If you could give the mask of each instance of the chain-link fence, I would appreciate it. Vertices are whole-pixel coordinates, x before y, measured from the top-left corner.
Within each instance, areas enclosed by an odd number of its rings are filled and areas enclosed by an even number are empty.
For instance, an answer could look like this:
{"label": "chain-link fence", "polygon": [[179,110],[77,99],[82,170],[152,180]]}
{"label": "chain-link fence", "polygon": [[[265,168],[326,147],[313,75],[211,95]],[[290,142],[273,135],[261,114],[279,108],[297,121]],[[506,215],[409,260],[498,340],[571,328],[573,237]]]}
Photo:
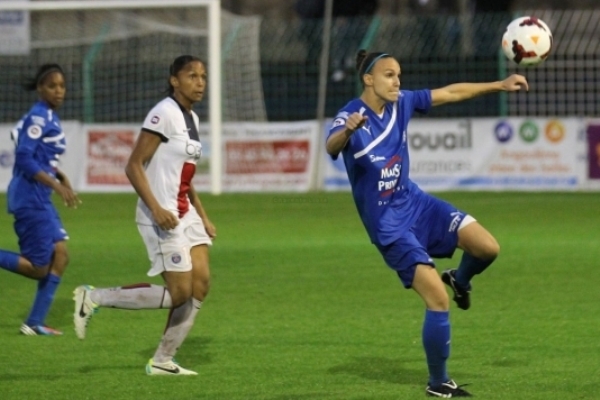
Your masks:
{"label": "chain-link fence", "polygon": [[[462,103],[436,108],[429,117],[517,115],[544,116],[598,116],[600,95],[600,11],[590,10],[572,11],[525,11],[523,15],[533,14],[544,20],[553,30],[555,46],[549,60],[534,69],[516,68],[498,50],[504,29],[514,14],[376,16],[372,18],[338,18],[333,21],[332,42],[327,83],[326,115],[331,116],[350,99],[358,94],[359,88],[354,70],[354,56],[358,48],[385,51],[397,57],[402,64],[402,87],[408,89],[433,88],[460,81],[491,81],[501,79],[511,72],[525,73],[532,89],[527,93],[490,95]],[[0,56],[0,122],[16,121],[31,104],[36,95],[21,91],[18,84],[24,76],[32,76],[40,63],[55,61],[67,69],[68,98],[61,112],[61,118],[100,122],[139,122],[165,90],[167,68],[173,57],[182,53],[206,55],[205,16],[180,10],[163,12],[158,16],[146,13],[70,13],[53,20],[48,16],[32,14],[32,50],[30,56]],[[321,45],[323,25],[321,20],[262,20],[257,17],[236,17],[226,13],[223,18],[223,111],[225,121],[284,121],[314,119],[316,115]],[[202,117],[206,116],[205,101],[198,110]]]}
{"label": "chain-link fence", "polygon": [[[377,16],[371,19],[338,19],[333,22],[332,43],[326,114],[330,116],[350,99],[358,94],[357,80],[354,70],[354,54],[359,47],[387,52],[397,57],[402,67],[402,86],[407,89],[434,88],[461,81],[492,81],[501,79],[514,72],[524,74],[530,82],[530,91],[526,93],[490,95],[462,103],[437,108],[428,117],[520,115],[541,116],[597,116],[599,112],[600,94],[600,11],[523,11],[520,15],[537,15],[553,29],[555,47],[549,59],[537,68],[518,68],[505,58],[500,49],[501,38],[506,26],[516,15],[499,13],[461,16],[444,15],[426,16]],[[261,58],[263,82],[268,116],[270,120],[304,119],[315,118],[316,111],[319,56],[322,27],[321,21],[298,21],[289,25],[274,20],[262,22],[261,37]]]}

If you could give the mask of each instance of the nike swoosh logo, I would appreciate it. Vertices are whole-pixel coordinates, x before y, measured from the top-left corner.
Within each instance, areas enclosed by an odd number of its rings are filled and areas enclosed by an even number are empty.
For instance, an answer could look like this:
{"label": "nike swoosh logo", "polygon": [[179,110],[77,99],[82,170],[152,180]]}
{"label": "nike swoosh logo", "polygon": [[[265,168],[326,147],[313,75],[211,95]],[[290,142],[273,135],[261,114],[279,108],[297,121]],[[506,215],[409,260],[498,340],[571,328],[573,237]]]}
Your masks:
{"label": "nike swoosh logo", "polygon": [[152,368],[154,368],[168,372],[176,374],[177,373],[179,373],[179,368],[177,367],[173,368],[175,369],[170,369],[161,367],[154,365],[152,365]]}
{"label": "nike swoosh logo", "polygon": [[79,315],[80,317],[84,318],[86,317],[86,313],[84,311],[85,300],[86,298],[87,292],[84,291],[84,294],[81,306],[79,311]]}

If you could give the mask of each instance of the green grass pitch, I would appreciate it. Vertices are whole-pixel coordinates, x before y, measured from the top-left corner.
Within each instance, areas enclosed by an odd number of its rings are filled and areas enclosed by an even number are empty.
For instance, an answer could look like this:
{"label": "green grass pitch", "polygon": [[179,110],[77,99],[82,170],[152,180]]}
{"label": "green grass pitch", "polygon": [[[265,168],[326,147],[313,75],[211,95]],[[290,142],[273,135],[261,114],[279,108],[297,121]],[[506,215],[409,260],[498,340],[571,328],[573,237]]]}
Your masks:
{"label": "green grass pitch", "polygon": [[[82,194],[83,205],[76,211],[58,207],[71,238],[69,242],[71,261],[47,322],[66,331],[62,338],[25,337],[17,333],[33,299],[35,282],[0,271],[0,399],[191,399],[262,400],[365,399],[382,400],[423,398],[427,376],[420,336],[424,309],[415,293],[405,290],[369,242],[348,193],[315,193],[307,194],[272,194],[200,195],[219,233],[211,252],[212,288],[192,331],[176,357],[183,366],[199,371],[198,377],[146,377],[144,367],[159,341],[167,315],[167,310],[130,311],[103,309],[92,319],[85,342],[77,340],[72,328],[72,289],[84,283],[102,287],[161,280],[147,278],[148,260],[134,222],[135,195],[129,194]],[[480,399],[600,399],[600,196],[596,193],[440,193],[440,197],[471,213],[496,236],[501,245],[501,256],[486,273],[475,278],[472,309],[463,312],[451,304],[452,350],[449,366],[450,375]],[[18,250],[10,215],[0,213],[0,248]],[[438,260],[438,271],[458,264],[459,252],[452,259]],[[1,195],[0,209],[5,210],[5,195]]]}

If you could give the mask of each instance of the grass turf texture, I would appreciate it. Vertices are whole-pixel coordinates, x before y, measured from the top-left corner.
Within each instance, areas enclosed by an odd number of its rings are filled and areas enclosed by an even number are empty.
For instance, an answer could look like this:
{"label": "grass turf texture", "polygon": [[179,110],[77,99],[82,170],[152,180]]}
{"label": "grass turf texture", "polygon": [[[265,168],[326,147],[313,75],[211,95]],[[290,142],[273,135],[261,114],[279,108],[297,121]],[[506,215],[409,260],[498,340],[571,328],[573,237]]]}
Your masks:
{"label": "grass turf texture", "polygon": [[[83,282],[101,287],[146,281],[161,283],[144,277],[148,267],[145,250],[134,223],[135,196],[121,194],[82,194],[83,205],[76,211],[58,207],[71,238],[69,245],[71,261],[47,322],[66,331],[64,337],[25,337],[17,333],[33,299],[35,282],[4,271],[0,272],[0,335],[3,346],[0,363],[1,399],[53,398],[58,399],[242,399],[289,400],[334,399],[422,399],[427,376],[420,336],[424,309],[415,293],[403,289],[396,275],[387,268],[365,234],[348,193],[318,193],[312,194],[200,195],[219,233],[211,253],[212,288],[190,335],[176,358],[183,366],[200,372],[198,377],[145,377],[144,366],[158,343],[167,315],[167,310],[130,311],[103,309],[92,319],[85,342],[77,340],[72,329],[72,289]],[[481,399],[598,399],[600,339],[600,275],[596,267],[600,258],[600,221],[598,194],[564,193],[444,193],[437,195],[470,212],[498,238],[502,248],[500,257],[488,271],[474,280],[473,305],[469,311],[458,310],[452,303],[452,354],[449,364],[450,375],[459,383],[472,383],[467,389]],[[17,250],[11,217],[3,213],[0,217],[0,248]],[[457,265],[460,255],[458,251],[452,260],[439,260],[438,271]],[[0,209],[5,209],[5,195],[1,195]]]}

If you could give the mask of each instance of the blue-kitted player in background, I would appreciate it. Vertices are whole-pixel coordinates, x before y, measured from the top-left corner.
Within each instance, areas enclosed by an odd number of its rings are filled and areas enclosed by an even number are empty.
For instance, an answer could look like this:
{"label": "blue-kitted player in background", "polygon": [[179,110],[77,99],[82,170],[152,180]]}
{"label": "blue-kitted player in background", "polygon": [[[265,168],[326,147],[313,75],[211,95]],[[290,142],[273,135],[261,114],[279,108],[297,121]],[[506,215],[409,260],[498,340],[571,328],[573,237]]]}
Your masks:
{"label": "blue-kitted player in background", "polygon": [[[326,150],[334,158],[343,155],[357,210],[373,244],[378,248],[388,266],[395,270],[406,288],[413,288],[424,301],[426,308],[422,336],[429,372],[426,395],[436,397],[469,397],[469,393],[457,385],[447,374],[446,363],[450,350],[449,298],[443,283],[452,288],[458,308],[467,310],[470,306],[471,277],[484,271],[495,260],[500,248],[494,237],[471,216],[445,202],[425,193],[409,179],[409,160],[407,134],[407,125],[414,112],[427,112],[432,106],[461,101],[485,94],[501,91],[516,91],[527,87],[527,80],[521,75],[513,75],[502,81],[482,83],[458,83],[437,89],[412,91],[400,90],[401,68],[396,59],[385,53],[371,53],[361,50],[357,56],[357,68],[363,88],[361,96],[349,102],[335,117],[327,139]],[[451,257],[457,247],[464,251],[459,267],[438,275],[432,258]]]}
{"label": "blue-kitted player in background", "polygon": [[39,68],[35,77],[24,84],[24,89],[38,92],[39,99],[11,132],[11,137],[15,144],[15,163],[12,177],[7,192],[8,210],[14,217],[14,229],[19,239],[20,254],[0,249],[0,268],[37,280],[38,284],[36,296],[30,314],[19,330],[26,335],[61,335],[61,332],[46,325],[45,320],[68,262],[66,243],[68,237],[57,212],[51,201],[51,191],[57,192],[66,206],[76,207],[80,202],[73,190],[67,177],[58,168],[59,156],[64,153],[66,146],[65,135],[61,127],[60,120],[55,112],[63,103],[66,91],[63,69],[57,64],[45,64]]}

